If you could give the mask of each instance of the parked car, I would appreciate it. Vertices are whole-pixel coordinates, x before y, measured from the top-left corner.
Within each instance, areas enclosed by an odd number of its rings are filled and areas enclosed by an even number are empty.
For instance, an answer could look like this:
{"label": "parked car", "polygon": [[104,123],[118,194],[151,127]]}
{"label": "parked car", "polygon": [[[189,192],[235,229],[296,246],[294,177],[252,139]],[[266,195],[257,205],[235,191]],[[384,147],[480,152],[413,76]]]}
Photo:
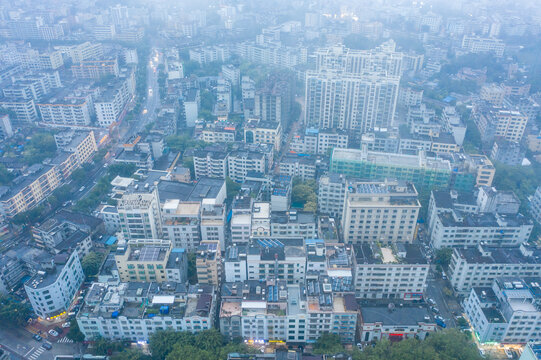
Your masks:
{"label": "parked car", "polygon": [[66,322],[62,324],[62,328],[69,328],[70,326],[70,322]]}
{"label": "parked car", "polygon": [[52,329],[47,332],[52,336],[55,337],[59,336],[59,333],[56,331]]}
{"label": "parked car", "polygon": [[48,343],[44,343],[43,345],[42,343],[42,347],[47,350],[51,350],[52,349],[52,345]]}
{"label": "parked car", "polygon": [[432,305],[431,309],[434,313],[439,314],[439,309],[437,307],[433,306]]}
{"label": "parked car", "polygon": [[434,300],[432,298],[428,298],[427,301],[427,303],[433,306],[436,304]]}
{"label": "parked car", "polygon": [[504,349],[504,351],[508,359],[513,359],[513,354],[511,350],[509,349]]}
{"label": "parked car", "polygon": [[40,335],[36,334],[32,337],[37,341],[41,341],[42,339],[42,337]]}

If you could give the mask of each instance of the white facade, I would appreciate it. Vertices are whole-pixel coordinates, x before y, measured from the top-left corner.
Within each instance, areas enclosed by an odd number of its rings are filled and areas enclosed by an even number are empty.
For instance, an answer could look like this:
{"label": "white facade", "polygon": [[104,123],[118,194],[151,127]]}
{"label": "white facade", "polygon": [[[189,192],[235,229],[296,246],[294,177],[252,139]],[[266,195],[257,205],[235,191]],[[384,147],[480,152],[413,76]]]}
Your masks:
{"label": "white facade", "polygon": [[67,311],[75,294],[78,290],[84,280],[84,276],[78,254],[75,250],[69,257],[65,265],[53,265],[54,272],[49,273],[44,271],[40,271],[25,283],[25,290],[34,311],[40,317],[45,319],[57,316]]}
{"label": "white facade", "polygon": [[159,239],[162,235],[162,220],[157,189],[149,193],[136,193],[124,194],[119,201],[117,206],[122,232],[126,240],[137,239]]}

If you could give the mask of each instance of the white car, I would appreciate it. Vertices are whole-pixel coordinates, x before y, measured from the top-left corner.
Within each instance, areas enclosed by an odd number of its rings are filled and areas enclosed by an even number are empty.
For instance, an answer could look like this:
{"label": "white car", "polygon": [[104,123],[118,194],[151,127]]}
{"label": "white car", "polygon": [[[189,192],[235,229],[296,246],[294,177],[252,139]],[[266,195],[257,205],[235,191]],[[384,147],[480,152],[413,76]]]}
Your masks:
{"label": "white car", "polygon": [[504,350],[506,355],[508,359],[513,359],[513,354],[510,349],[506,349]]}
{"label": "white car", "polygon": [[55,337],[59,336],[58,332],[52,329],[47,332],[52,336]]}
{"label": "white car", "polygon": [[62,328],[69,328],[70,326],[70,322],[66,322],[62,324]]}
{"label": "white car", "polygon": [[482,358],[483,356],[483,359],[486,355],[486,353],[484,349],[479,349],[479,352]]}

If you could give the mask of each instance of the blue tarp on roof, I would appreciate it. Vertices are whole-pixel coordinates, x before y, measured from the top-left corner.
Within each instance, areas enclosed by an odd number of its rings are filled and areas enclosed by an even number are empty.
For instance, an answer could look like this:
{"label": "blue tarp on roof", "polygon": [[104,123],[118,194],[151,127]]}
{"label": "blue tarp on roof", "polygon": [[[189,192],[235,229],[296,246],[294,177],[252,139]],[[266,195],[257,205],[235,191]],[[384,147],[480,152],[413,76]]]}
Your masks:
{"label": "blue tarp on roof", "polygon": [[117,237],[113,236],[111,236],[106,240],[105,244],[109,246],[110,246],[116,243],[117,241]]}

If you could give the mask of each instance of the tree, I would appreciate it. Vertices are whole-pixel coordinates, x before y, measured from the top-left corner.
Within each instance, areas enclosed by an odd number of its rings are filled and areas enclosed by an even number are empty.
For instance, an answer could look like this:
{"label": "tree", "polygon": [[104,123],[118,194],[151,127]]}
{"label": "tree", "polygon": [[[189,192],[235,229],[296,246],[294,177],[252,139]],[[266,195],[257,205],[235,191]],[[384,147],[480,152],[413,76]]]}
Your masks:
{"label": "tree", "polygon": [[101,265],[103,258],[102,254],[100,254],[96,252],[89,252],[83,259],[81,264],[85,275],[88,278],[95,276],[98,272],[101,266]]}
{"label": "tree", "polygon": [[188,259],[188,266],[187,270],[188,276],[188,280],[190,284],[197,284],[198,280],[197,276],[196,259],[196,254],[194,253],[188,253],[187,257]]}
{"label": "tree", "polygon": [[44,208],[42,205],[40,205],[34,208],[18,214],[13,217],[11,221],[14,224],[19,225],[28,224],[32,224],[36,222],[41,218],[43,214]]}
{"label": "tree", "polygon": [[317,197],[315,189],[316,185],[314,180],[301,181],[300,178],[295,178],[293,182],[292,195],[292,203],[298,206],[304,207],[307,203],[312,203],[307,206],[310,212],[310,209],[317,209]]}
{"label": "tree", "polygon": [[314,354],[322,354],[333,355],[339,353],[344,352],[344,348],[341,344],[339,335],[334,334],[330,333],[323,333],[318,339],[314,345]]}
{"label": "tree", "polygon": [[76,169],[72,172],[71,177],[75,183],[80,184],[87,180],[87,173],[84,169],[80,168]]}
{"label": "tree", "polygon": [[83,342],[85,338],[84,339],[84,335],[80,330],[77,322],[74,318],[70,323],[70,327],[68,332],[66,336],[69,339],[75,342]]}
{"label": "tree", "polygon": [[31,313],[31,309],[28,304],[24,304],[20,302],[9,296],[2,295],[4,296],[0,296],[0,326],[2,326],[10,328],[16,326],[23,326],[29,318]]}
{"label": "tree", "polygon": [[143,352],[138,349],[128,349],[126,350],[118,353],[114,355],[109,359],[114,360],[148,360],[152,359],[152,357],[143,353]]}
{"label": "tree", "polygon": [[455,359],[466,360],[480,360],[482,359],[475,345],[469,336],[455,329],[432,334],[424,340],[419,340],[412,338],[405,339],[399,342],[392,343],[387,340],[378,341],[374,347],[370,346],[366,346],[362,351],[355,351],[353,354],[353,360],[451,360]]}
{"label": "tree", "polygon": [[228,177],[227,176],[226,181],[227,199],[233,199],[238,193],[241,187],[241,185],[235,182],[231,179]]}
{"label": "tree", "polygon": [[4,185],[2,186],[8,185],[10,184],[14,177],[14,175],[10,172],[8,171],[4,165],[0,165],[0,185]]}
{"label": "tree", "polygon": [[441,248],[436,251],[435,258],[435,263],[439,265],[443,268],[447,268],[450,263],[453,253],[453,249],[448,247],[444,247],[446,248]]}
{"label": "tree", "polygon": [[94,342],[92,348],[92,353],[95,355],[109,355],[116,351],[120,351],[124,348],[123,347],[122,343],[118,342],[114,342],[110,340],[100,337],[98,337]]}

